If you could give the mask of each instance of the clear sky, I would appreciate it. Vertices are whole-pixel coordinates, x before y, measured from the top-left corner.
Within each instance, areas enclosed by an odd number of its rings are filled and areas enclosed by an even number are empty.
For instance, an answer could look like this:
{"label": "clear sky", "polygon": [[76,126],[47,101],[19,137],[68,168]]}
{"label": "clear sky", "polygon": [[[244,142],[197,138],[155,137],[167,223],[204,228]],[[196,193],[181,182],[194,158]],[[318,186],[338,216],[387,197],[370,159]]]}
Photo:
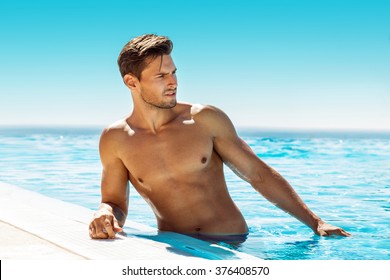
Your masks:
{"label": "clear sky", "polygon": [[132,37],[147,33],[166,35],[174,41],[173,58],[178,69],[178,100],[213,105],[225,111],[237,126],[269,128],[365,129],[390,130],[390,1],[379,0],[345,1],[341,0],[317,1],[260,0],[256,1],[240,0],[207,1],[203,0],[167,1],[101,1],[93,0],[41,1],[0,0],[0,125],[106,125],[128,114],[132,108],[130,93],[122,82],[116,63],[120,50]]}

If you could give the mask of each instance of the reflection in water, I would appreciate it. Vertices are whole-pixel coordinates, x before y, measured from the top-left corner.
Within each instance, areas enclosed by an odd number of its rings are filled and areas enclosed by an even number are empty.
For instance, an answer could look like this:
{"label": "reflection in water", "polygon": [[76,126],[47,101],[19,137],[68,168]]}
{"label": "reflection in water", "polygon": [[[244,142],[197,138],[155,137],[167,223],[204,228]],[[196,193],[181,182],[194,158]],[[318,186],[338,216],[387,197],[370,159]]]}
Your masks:
{"label": "reflection in water", "polygon": [[[203,258],[211,260],[234,259],[240,259],[237,253],[228,249],[235,249],[233,243],[230,248],[227,246],[220,246],[217,241],[212,242],[208,242],[185,235],[180,234],[172,232],[157,231],[147,232],[146,233],[134,232],[134,230],[126,227],[125,230],[127,232],[126,236],[130,238],[133,236],[136,237],[143,238],[163,243],[167,245],[166,250],[173,252],[177,254],[188,256],[194,256]],[[237,246],[239,245],[237,242]]]}

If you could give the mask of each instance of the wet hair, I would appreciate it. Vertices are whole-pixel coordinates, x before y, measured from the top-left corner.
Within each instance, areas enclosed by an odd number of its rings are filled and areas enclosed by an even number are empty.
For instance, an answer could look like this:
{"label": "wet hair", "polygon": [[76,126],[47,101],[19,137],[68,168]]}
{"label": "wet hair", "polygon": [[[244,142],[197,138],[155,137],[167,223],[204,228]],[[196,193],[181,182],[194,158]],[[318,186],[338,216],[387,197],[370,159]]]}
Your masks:
{"label": "wet hair", "polygon": [[141,73],[152,60],[159,56],[165,55],[169,55],[173,48],[173,43],[168,37],[155,35],[156,34],[147,34],[134,38],[125,45],[121,51],[117,61],[122,78],[127,74],[131,74],[140,79],[141,77]]}

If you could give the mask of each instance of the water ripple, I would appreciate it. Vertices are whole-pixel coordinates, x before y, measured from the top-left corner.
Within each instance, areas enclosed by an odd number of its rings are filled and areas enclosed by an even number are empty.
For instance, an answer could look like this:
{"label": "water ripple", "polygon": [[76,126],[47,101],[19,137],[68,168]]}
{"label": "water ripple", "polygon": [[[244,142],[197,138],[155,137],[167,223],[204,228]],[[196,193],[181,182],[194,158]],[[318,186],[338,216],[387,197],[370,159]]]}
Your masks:
{"label": "water ripple", "polygon": [[[291,184],[313,211],[324,219],[336,225],[342,226],[354,235],[350,238],[322,238],[315,235],[305,226],[264,199],[247,183],[238,178],[233,172],[226,168],[225,173],[230,193],[235,202],[241,210],[250,228],[249,239],[237,249],[267,259],[390,259],[390,222],[389,218],[390,204],[390,141],[386,139],[318,137],[266,137],[246,136],[244,138],[257,155],[280,172]],[[86,132],[81,130],[55,131],[16,131],[0,133],[0,180],[67,201],[96,209],[100,200],[100,181],[101,167],[98,151],[99,131]],[[130,193],[129,219],[156,227],[155,217],[150,208],[133,189]]]}

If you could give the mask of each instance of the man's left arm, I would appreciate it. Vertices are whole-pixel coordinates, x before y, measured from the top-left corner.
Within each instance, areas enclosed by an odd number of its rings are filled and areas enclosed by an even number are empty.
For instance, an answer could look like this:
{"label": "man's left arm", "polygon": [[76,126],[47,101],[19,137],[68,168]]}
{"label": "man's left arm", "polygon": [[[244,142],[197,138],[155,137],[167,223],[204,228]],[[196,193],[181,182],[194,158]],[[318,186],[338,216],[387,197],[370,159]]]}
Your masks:
{"label": "man's left arm", "polygon": [[248,182],[261,194],[268,200],[286,212],[290,214],[308,226],[317,234],[322,236],[331,235],[351,236],[341,228],[333,226],[323,221],[311,211],[287,181],[275,170],[260,159],[243,140],[238,137],[233,125],[227,116],[221,111],[210,106],[211,111],[208,115],[208,122],[212,130],[214,142],[214,148],[221,157],[224,162],[239,176]]}

